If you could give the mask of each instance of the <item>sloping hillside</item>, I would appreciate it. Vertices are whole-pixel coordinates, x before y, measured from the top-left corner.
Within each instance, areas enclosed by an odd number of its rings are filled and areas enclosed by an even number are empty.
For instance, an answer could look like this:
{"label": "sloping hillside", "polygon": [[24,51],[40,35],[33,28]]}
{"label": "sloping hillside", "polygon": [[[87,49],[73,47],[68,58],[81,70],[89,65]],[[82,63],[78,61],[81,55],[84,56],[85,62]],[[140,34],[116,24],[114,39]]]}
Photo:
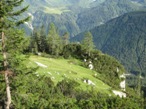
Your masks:
{"label": "sloping hillside", "polygon": [[83,62],[78,61],[80,60],[73,59],[69,59],[67,60],[63,59],[59,59],[47,58],[35,56],[31,56],[30,58],[31,62],[29,64],[30,66],[37,67],[38,65],[38,69],[35,73],[36,76],[40,76],[45,75],[50,77],[55,84],[57,84],[57,83],[65,78],[70,79],[72,79],[80,83],[80,89],[87,90],[91,90],[93,87],[93,89],[98,91],[107,93],[111,93],[111,87],[106,84],[97,78],[98,76],[100,79],[100,74],[92,70],[88,69],[84,67],[82,67]]}
{"label": "sloping hillside", "polygon": [[[123,65],[125,65],[126,69],[131,72],[136,74],[141,72],[143,76],[146,74],[146,32],[145,27],[146,29],[146,12],[144,11],[140,11],[142,12],[134,12],[126,14],[110,21],[105,24],[90,30],[93,35],[95,44],[97,48],[101,50],[105,53],[106,53],[115,57],[122,62]],[[80,41],[82,38],[84,33],[83,33],[78,36],[73,39]]]}
{"label": "sloping hillside", "polygon": [[144,4],[144,2],[138,2],[130,0],[83,0],[73,0],[75,1],[69,0],[37,0],[37,2],[33,0],[26,0],[24,4],[26,5],[26,4],[30,5],[28,13],[32,15],[34,19],[31,22],[33,27],[36,27],[44,25],[46,28],[46,30],[49,30],[49,24],[53,22],[57,26],[59,31],[61,35],[65,32],[69,32],[70,34],[70,36],[74,36],[81,32],[91,29],[108,21],[109,20],[119,16],[125,13],[137,10],[145,9]]}

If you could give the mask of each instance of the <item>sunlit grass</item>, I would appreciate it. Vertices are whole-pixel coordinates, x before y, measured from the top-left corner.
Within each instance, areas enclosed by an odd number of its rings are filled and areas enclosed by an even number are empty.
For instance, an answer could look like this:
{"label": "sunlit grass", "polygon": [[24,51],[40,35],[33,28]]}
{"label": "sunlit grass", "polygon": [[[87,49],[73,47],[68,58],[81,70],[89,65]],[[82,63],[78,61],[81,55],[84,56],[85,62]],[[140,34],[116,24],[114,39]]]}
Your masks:
{"label": "sunlit grass", "polygon": [[63,12],[67,12],[71,10],[68,10],[63,7],[55,8],[56,7],[53,8],[49,7],[45,7],[44,12],[51,14],[59,14],[59,15],[63,13]]}
{"label": "sunlit grass", "polygon": [[[99,74],[96,72],[86,68],[80,65],[84,63],[80,61],[75,59],[59,59],[47,58],[36,56],[31,56],[30,59],[31,61],[29,66],[37,67],[38,65],[34,62],[38,62],[48,67],[45,68],[40,66],[39,67],[37,71],[36,71],[39,76],[43,75],[48,76],[50,77],[55,84],[57,84],[57,83],[65,78],[71,79],[76,81],[81,84],[79,88],[84,90],[88,90],[93,89],[101,92],[110,93],[109,89],[110,90],[111,89],[108,85],[104,83],[100,80],[94,77],[95,72],[100,79],[100,74]],[[88,84],[83,82],[85,78],[92,81],[95,85],[95,86],[88,85]]]}

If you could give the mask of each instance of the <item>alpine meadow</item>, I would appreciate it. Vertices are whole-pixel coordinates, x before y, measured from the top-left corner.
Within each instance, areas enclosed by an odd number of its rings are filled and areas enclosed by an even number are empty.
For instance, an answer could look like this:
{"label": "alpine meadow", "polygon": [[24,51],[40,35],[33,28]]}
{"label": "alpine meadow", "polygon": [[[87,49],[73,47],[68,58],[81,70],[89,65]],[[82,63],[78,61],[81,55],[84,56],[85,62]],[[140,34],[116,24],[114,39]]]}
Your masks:
{"label": "alpine meadow", "polygon": [[0,109],[146,109],[146,19],[146,0],[0,0],[0,82]]}

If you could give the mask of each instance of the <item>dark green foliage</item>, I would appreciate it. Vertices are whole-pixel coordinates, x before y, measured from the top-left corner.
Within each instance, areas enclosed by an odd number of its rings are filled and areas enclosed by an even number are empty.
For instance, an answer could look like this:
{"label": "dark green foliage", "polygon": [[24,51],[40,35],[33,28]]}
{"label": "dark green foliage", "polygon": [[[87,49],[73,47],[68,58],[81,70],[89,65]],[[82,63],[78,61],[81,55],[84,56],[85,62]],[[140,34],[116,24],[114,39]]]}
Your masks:
{"label": "dark green foliage", "polygon": [[125,72],[125,71],[123,66],[115,59],[114,58],[107,55],[103,54],[98,51],[94,51],[93,53],[92,51],[90,58],[89,58],[92,62],[94,66],[94,70],[100,73],[101,75],[102,73],[102,78],[101,76],[102,81],[103,81],[111,86],[115,88],[118,88],[119,86],[120,81],[121,81],[119,77],[121,77],[119,76]]}
{"label": "dark green foliage", "polygon": [[[145,16],[146,18],[146,12],[144,11],[139,11],[137,12],[132,12],[119,17],[114,19],[110,21],[105,24],[95,28],[90,31],[92,33],[93,37],[94,43],[98,49],[99,49],[105,53],[106,53],[113,56],[121,62],[125,67],[128,72],[135,73],[136,71],[141,72],[141,74],[145,75],[146,70],[145,66],[146,66],[145,56],[146,52],[145,48],[146,34],[146,29],[145,31],[146,25],[146,21]],[[83,33],[78,36],[73,39],[79,40],[83,39]]]}
{"label": "dark green foliage", "polygon": [[[26,74],[28,75],[24,74],[26,75],[17,75],[19,76],[15,77],[15,81],[13,83],[13,88],[12,92],[13,102],[14,107],[18,109],[23,108],[28,108],[26,107],[35,108],[46,108],[47,105],[49,105],[49,103],[48,99],[53,97],[54,96],[50,93],[54,93],[52,92],[53,85],[52,81],[49,78],[45,77],[41,77],[39,78],[35,76],[37,75],[31,74]],[[24,81],[21,81],[22,80]]]}
{"label": "dark green foliage", "polygon": [[35,54],[37,54],[39,52],[47,52],[48,48],[47,50],[47,42],[45,30],[44,26],[40,27],[42,28],[37,29],[35,28],[30,39],[30,42],[29,51]]}
{"label": "dark green foliage", "polygon": [[131,0],[105,0],[105,1],[103,0],[102,3],[97,3],[99,2],[98,0],[92,4],[94,6],[91,8],[86,10],[79,14],[78,18],[77,23],[78,24],[81,31],[82,33],[82,31],[86,31],[91,29],[99,25],[103,24],[108,21],[125,13],[138,10],[141,8],[143,8],[144,4],[143,3],[140,7],[140,5],[133,5],[135,4],[131,3]]}
{"label": "dark green foliage", "polygon": [[76,92],[75,88],[79,86],[79,83],[76,82],[72,80],[70,80],[66,79],[62,81],[57,84],[57,87],[61,93],[65,96],[67,96],[71,98],[74,98],[76,96]]}
{"label": "dark green foliage", "polygon": [[54,24],[52,22],[50,25],[49,32],[47,38],[48,53],[52,55],[59,56],[60,52],[61,54],[62,46],[62,41],[60,36],[58,35],[57,30]]}
{"label": "dark green foliage", "polygon": [[1,97],[0,102],[0,109],[3,109],[5,107],[2,108],[3,105],[4,107],[5,95],[6,97],[5,88],[5,82],[3,78],[4,78],[4,73],[3,75],[1,71],[0,76],[0,99]]}
{"label": "dark green foliage", "polygon": [[[11,28],[12,29],[7,29],[7,32],[5,29],[5,34],[9,40],[6,40],[6,49],[5,49],[7,53],[7,59],[9,64],[8,67],[10,86],[13,87],[13,83],[18,82],[15,78],[20,78],[17,76],[22,74],[25,77],[24,75],[33,71],[32,69],[27,69],[26,65],[27,64],[23,62],[28,58],[28,57],[22,54],[24,50],[28,47],[28,42],[26,37],[25,36],[23,31],[17,29]],[[0,102],[4,102],[2,103],[0,103],[1,106],[5,104],[4,103],[6,100],[5,95],[6,97],[5,86],[6,88],[4,81],[4,73],[3,68],[1,68],[0,77],[1,84],[0,85],[1,89],[0,87],[0,94],[1,98]],[[17,89],[17,85],[15,88],[15,92]],[[0,57],[2,56],[1,54]],[[2,58],[1,61],[3,60]]]}
{"label": "dark green foliage", "polygon": [[61,14],[61,16],[57,14],[48,14],[48,13],[46,14],[45,12],[41,11],[37,10],[39,11],[37,11],[32,15],[36,17],[34,18],[39,18],[39,22],[38,19],[34,19],[33,24],[35,26],[39,27],[41,25],[45,25],[46,29],[47,29],[47,33],[48,33],[50,28],[50,24],[53,23],[58,27],[59,27],[58,29],[58,33],[62,36],[67,30],[70,34],[70,36],[74,36],[78,33],[80,32],[77,24],[76,23],[75,19],[77,19],[75,15],[75,13],[66,12]]}
{"label": "dark green foliage", "polygon": [[93,51],[95,46],[93,42],[93,37],[91,33],[90,32],[86,32],[88,33],[85,33],[84,38],[81,43],[83,51],[87,52],[85,53],[88,54],[90,57],[91,52]]}
{"label": "dark green foliage", "polygon": [[64,58],[75,57],[75,58],[79,58],[80,60],[82,53],[81,45],[79,44],[74,43],[70,43],[70,44],[64,46],[63,49],[62,54]]}
{"label": "dark green foliage", "polygon": [[35,28],[31,36],[30,40],[30,44],[29,48],[30,52],[34,53],[38,53],[38,48],[39,44],[38,46],[39,41],[38,34],[39,34]]}
{"label": "dark green foliage", "polygon": [[80,86],[75,81],[67,79],[63,80],[60,82],[55,86],[51,80],[47,77],[37,77],[35,74],[31,73],[27,73],[29,74],[19,75],[15,76],[12,83],[11,84],[13,104],[12,102],[12,108],[18,109],[22,108],[41,109],[51,109],[49,108],[56,109],[63,109],[67,108],[72,109],[99,109],[97,108],[106,109],[113,109],[117,108],[121,109],[141,109],[142,107],[141,103],[142,103],[141,99],[133,97],[133,95],[131,98],[127,97],[128,98],[122,98],[110,96],[110,97],[107,95],[102,93],[98,93],[95,91],[91,91],[89,92],[76,89],[77,86]]}
{"label": "dark green foliage", "polygon": [[[36,19],[34,19],[33,24],[33,26],[37,26],[38,27],[43,24],[49,31],[49,25],[51,22],[55,23],[56,26],[59,27],[59,31],[60,35],[64,35],[62,34],[67,31],[70,33],[71,37],[76,35],[81,32],[87,31],[110,20],[125,13],[142,9],[145,9],[145,5],[144,3],[138,4],[132,3],[131,0],[95,0],[97,1],[89,0],[78,0],[74,1],[70,0],[71,1],[65,0],[61,0],[53,1],[47,0],[48,2],[40,0],[37,0],[37,2],[28,0],[26,0],[30,5],[30,11]],[[46,7],[58,9],[62,9],[62,4],[66,11],[62,10],[63,11],[61,14],[51,13],[49,12],[50,10],[47,12],[45,11],[47,10]]]}
{"label": "dark green foliage", "polygon": [[[5,0],[1,0],[0,3],[0,30],[1,34],[0,34],[2,37],[2,32],[4,33],[3,37],[5,37],[1,40],[3,40],[3,45],[6,45],[3,48],[2,53],[7,52],[6,61],[8,61],[8,65],[7,67],[11,69],[15,69],[14,66],[19,64],[19,55],[24,51],[22,50],[26,49],[27,41],[26,43],[26,38],[24,38],[24,32],[23,32],[20,30],[16,29],[16,27],[15,26],[20,24],[29,19],[29,17],[27,17],[21,20],[17,20],[17,18],[16,17],[27,10],[28,6],[25,7],[17,11],[16,12],[14,8],[19,7],[23,1],[24,0],[13,0],[9,1]],[[1,60],[4,61],[4,59]]]}
{"label": "dark green foliage", "polygon": [[44,26],[42,26],[40,32],[40,48],[39,48],[41,52],[46,52],[47,50],[46,45],[47,47],[46,35]]}
{"label": "dark green foliage", "polygon": [[21,69],[22,71],[23,65],[26,66],[23,63],[24,59],[25,61],[25,56],[22,54],[25,49],[27,49],[29,42],[28,44],[28,40],[25,36],[23,31],[21,30],[13,29],[9,29],[5,32],[7,33],[5,34],[9,40],[6,40],[6,51],[8,54],[7,58],[9,63],[9,64],[8,68],[15,72],[15,73],[19,73],[16,71]]}
{"label": "dark green foliage", "polygon": [[0,32],[1,32],[3,27],[3,29],[7,28],[12,27],[16,25],[20,25],[21,24],[29,19],[29,17],[27,17],[21,20],[15,20],[17,19],[16,16],[20,16],[19,15],[27,10],[28,6],[25,7],[17,11],[14,11],[15,6],[16,7],[19,7],[23,1],[24,0],[13,0],[9,1],[5,0],[1,0],[0,3]]}
{"label": "dark green foliage", "polygon": [[[24,49],[21,45],[25,43],[22,41],[24,38],[18,35],[22,35],[21,33],[23,32],[16,30],[16,34],[14,31],[16,27],[14,26],[17,26],[21,24],[29,19],[29,17],[27,17],[21,20],[18,20],[18,16],[23,13],[27,10],[28,6],[27,6],[23,8],[18,8],[20,9],[16,11],[15,8],[20,6],[23,1],[24,0],[1,0],[0,3],[0,30],[1,40],[2,50],[1,50],[3,58],[2,60],[3,64],[2,68],[4,73],[5,83],[6,88],[5,93],[6,91],[5,108],[8,109],[9,109],[11,104],[11,94],[9,82],[9,76],[13,74],[15,74],[16,75],[18,68],[14,68],[15,66],[19,66],[19,65],[22,60],[19,60],[20,56],[19,56],[22,52],[23,48]],[[11,45],[12,44],[14,45]]]}

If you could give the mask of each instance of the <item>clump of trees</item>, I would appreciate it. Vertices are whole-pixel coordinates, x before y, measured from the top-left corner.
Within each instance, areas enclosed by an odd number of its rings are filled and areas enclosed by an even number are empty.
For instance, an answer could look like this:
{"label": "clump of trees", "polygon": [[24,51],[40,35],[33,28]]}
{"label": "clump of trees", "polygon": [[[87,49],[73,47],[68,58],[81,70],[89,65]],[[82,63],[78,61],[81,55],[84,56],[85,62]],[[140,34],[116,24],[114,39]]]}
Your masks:
{"label": "clump of trees", "polygon": [[[91,91],[85,91],[77,89],[78,86],[79,88],[79,83],[73,80],[65,79],[61,81],[55,85],[54,84],[49,77],[42,76],[38,77],[34,74],[30,73],[26,75],[19,75],[13,79],[11,86],[12,86],[11,91],[12,89],[12,96],[13,102],[12,100],[11,108],[20,109],[24,108],[41,109],[49,108],[60,109],[68,108],[73,109],[99,109],[97,108],[106,109],[113,109],[117,108],[121,109],[130,109],[128,108],[135,109],[141,109],[142,105],[142,100],[138,98],[134,97],[128,98],[130,97],[125,98],[121,98],[112,96],[110,96],[104,93],[100,93],[93,90]],[[1,85],[0,83],[0,87],[3,87],[3,81]],[[4,94],[2,97],[0,93],[0,97],[4,98]],[[15,80],[17,77],[17,81]],[[1,93],[2,89],[0,89]]]}
{"label": "clump of trees", "polygon": [[66,46],[69,42],[69,35],[68,33],[64,33],[64,35],[62,37],[58,34],[56,26],[52,23],[50,25],[49,31],[47,35],[46,34],[44,26],[42,26],[39,30],[35,29],[34,30],[31,37],[30,42],[29,51],[36,54],[39,52],[46,53],[56,57],[60,56],[62,52],[64,46]]}
{"label": "clump of trees", "polygon": [[70,33],[66,32],[61,36],[60,36],[54,23],[51,23],[49,28],[49,32],[47,34],[45,29],[44,26],[43,26],[38,29],[35,28],[30,39],[30,43],[28,51],[33,53],[36,54],[39,52],[50,54],[50,55],[58,57],[58,56],[62,56],[66,58],[73,57],[79,58],[79,59],[83,58],[83,55],[87,55],[90,56],[91,52],[93,52],[95,49],[94,42],[93,44],[92,34],[89,32],[86,33],[84,38],[81,44],[79,43],[70,43],[69,38],[70,40],[69,34]]}

